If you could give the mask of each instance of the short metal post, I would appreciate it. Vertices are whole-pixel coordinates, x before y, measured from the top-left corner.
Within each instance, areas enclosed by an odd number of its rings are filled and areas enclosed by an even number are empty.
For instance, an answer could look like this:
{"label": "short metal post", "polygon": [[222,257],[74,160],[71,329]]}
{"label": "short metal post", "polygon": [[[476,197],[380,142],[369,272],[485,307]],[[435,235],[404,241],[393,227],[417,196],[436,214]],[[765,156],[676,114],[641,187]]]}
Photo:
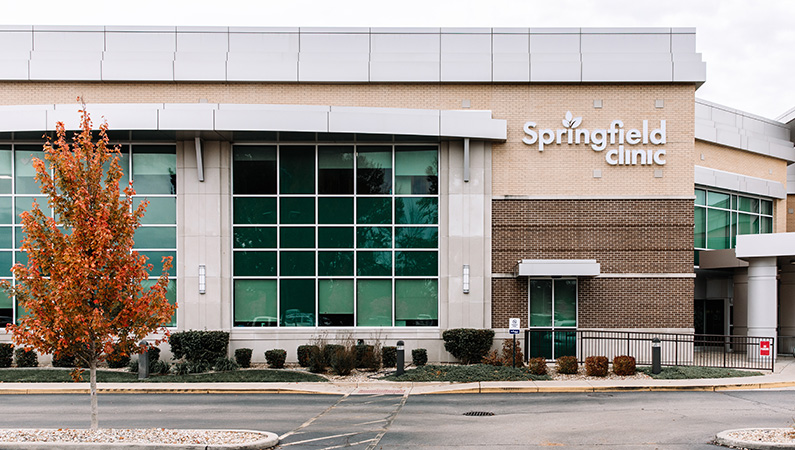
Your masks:
{"label": "short metal post", "polygon": [[149,378],[149,361],[148,352],[149,346],[146,341],[142,340],[139,344],[144,350],[139,356],[138,361],[138,379],[141,380]]}
{"label": "short metal post", "polygon": [[397,367],[396,371],[396,375],[402,375],[404,372],[405,357],[404,352],[405,354],[404,347],[404,343],[401,339],[401,341],[397,341],[396,353]]}
{"label": "short metal post", "polygon": [[657,337],[652,338],[652,374],[659,374],[661,371],[661,340]]}
{"label": "short metal post", "polygon": [[516,366],[516,334],[513,334],[513,338],[512,357],[513,362],[512,367],[515,368]]}

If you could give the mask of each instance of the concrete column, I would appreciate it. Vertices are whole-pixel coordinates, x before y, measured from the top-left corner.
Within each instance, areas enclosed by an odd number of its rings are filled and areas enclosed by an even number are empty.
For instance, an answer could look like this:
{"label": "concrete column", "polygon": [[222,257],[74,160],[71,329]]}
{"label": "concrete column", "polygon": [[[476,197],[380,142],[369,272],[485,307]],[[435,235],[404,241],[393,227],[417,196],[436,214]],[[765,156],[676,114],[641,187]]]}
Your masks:
{"label": "concrete column", "polygon": [[[789,264],[783,264],[781,270],[781,274],[779,288],[779,314],[780,336],[795,336],[795,265]],[[795,344],[795,339],[780,338],[779,344],[782,353],[791,353]]]}
{"label": "concrete column", "polygon": [[[775,337],[777,324],[777,257],[760,257],[758,258],[748,258],[749,263],[748,272],[748,336],[754,336]],[[777,350],[773,347],[773,356]]]}
{"label": "concrete column", "polygon": [[748,273],[747,268],[736,268],[734,273],[733,302],[733,329],[729,331],[734,335],[747,336],[748,334]]}

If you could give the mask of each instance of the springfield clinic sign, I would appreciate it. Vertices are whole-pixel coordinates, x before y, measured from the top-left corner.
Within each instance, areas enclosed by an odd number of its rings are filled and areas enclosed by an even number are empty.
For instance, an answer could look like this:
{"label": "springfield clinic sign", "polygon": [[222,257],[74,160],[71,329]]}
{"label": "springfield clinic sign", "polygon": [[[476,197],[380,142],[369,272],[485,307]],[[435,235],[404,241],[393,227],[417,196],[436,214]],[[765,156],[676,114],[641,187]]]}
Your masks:
{"label": "springfield clinic sign", "polygon": [[546,146],[555,145],[575,145],[582,144],[589,145],[594,152],[604,152],[606,163],[612,166],[633,166],[666,165],[666,150],[658,147],[666,144],[666,120],[660,120],[658,127],[650,130],[649,120],[642,120],[642,129],[625,129],[623,120],[613,120],[607,129],[595,129],[591,130],[579,127],[582,122],[582,117],[574,117],[569,110],[562,121],[564,128],[554,129],[537,129],[537,123],[530,121],[526,122],[523,128],[526,135],[522,140],[525,144],[530,145],[538,144],[538,150],[543,152]]}

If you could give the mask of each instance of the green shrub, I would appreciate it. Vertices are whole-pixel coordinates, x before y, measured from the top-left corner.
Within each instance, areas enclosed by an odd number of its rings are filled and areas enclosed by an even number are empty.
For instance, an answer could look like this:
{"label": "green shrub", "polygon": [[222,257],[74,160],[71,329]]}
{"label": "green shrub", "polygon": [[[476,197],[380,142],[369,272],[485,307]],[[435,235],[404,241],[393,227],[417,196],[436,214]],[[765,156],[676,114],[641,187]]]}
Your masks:
{"label": "green shrub", "polygon": [[252,348],[237,348],[234,353],[235,360],[240,367],[245,368],[250,368],[251,364]]}
{"label": "green shrub", "polygon": [[333,353],[329,362],[332,370],[336,375],[345,376],[349,375],[356,366],[357,360],[357,352],[355,346],[342,346]]}
{"label": "green shrub", "polygon": [[265,357],[269,367],[279,369],[284,368],[284,364],[286,359],[286,350],[280,349],[273,349],[265,352]]}
{"label": "green shrub", "polygon": [[14,348],[13,344],[5,343],[0,343],[0,368],[6,368],[11,366],[13,359],[13,354]]}
{"label": "green shrub", "polygon": [[173,374],[178,375],[186,375],[190,373],[190,367],[189,363],[188,363],[184,361],[178,361],[172,366],[171,371]]}
{"label": "green shrub", "polygon": [[489,329],[480,329],[461,328],[445,330],[442,335],[444,342],[445,349],[464,364],[470,364],[480,362],[490,349],[492,345],[494,335],[494,331]]}
{"label": "green shrub", "polygon": [[529,359],[528,364],[528,370],[531,374],[538,375],[547,375],[547,362],[545,358],[541,357],[537,357]]}
{"label": "green shrub", "polygon": [[236,361],[232,358],[223,357],[216,360],[213,365],[214,370],[220,372],[224,372],[235,371],[239,369],[240,367]]}
{"label": "green shrub", "polygon": [[327,366],[331,365],[333,359],[335,354],[340,350],[344,348],[344,346],[339,344],[326,344],[321,347],[322,349],[324,359]]}
{"label": "green shrub", "polygon": [[208,367],[220,358],[226,358],[228,354],[229,333],[222,331],[210,331],[190,330],[174,333],[170,336],[169,341],[174,358],[177,359],[185,358],[186,361],[194,363],[202,363]]}
{"label": "green shrub", "polygon": [[636,374],[636,361],[634,357],[630,356],[623,355],[621,356],[616,356],[613,360],[613,370],[616,375],[626,376],[630,376]]}
{"label": "green shrub", "polygon": [[374,346],[372,345],[364,344],[363,342],[358,344],[354,347],[356,354],[356,368],[364,369],[369,367],[368,363],[370,358],[372,358],[372,354],[374,351]]}
{"label": "green shrub", "polygon": [[423,366],[427,364],[427,350],[423,348],[412,349],[412,364],[417,367]]}
{"label": "green shrub", "polygon": [[561,374],[577,374],[579,369],[577,358],[574,356],[563,356],[556,359],[557,372]]}
{"label": "green shrub", "polygon": [[309,367],[310,362],[310,358],[314,348],[319,348],[315,345],[300,345],[297,349],[297,356],[298,362],[301,367]]}
{"label": "green shrub", "polygon": [[38,362],[37,355],[36,351],[30,348],[23,348],[21,347],[14,350],[14,356],[15,362],[17,367],[38,367]]}
{"label": "green shrub", "polygon": [[150,367],[151,367],[153,363],[159,361],[161,351],[159,347],[150,346],[147,351]]}
{"label": "green shrub", "polygon": [[[109,368],[123,368],[128,366],[130,362],[130,358],[129,354],[124,354],[118,349],[114,348],[112,352],[106,355],[106,360]],[[151,366],[151,359],[150,361],[150,368]]]}
{"label": "green shrub", "polygon": [[585,368],[587,376],[604,377],[607,375],[609,366],[608,359],[603,356],[590,356],[585,358]]}
{"label": "green shrub", "polygon": [[131,373],[138,373],[139,366],[137,358],[133,359],[131,358],[127,368],[127,371]]}
{"label": "green shrub", "polygon": [[308,364],[309,371],[313,373],[324,373],[328,365],[328,363],[325,357],[325,353],[320,346],[312,346],[310,349]]}
{"label": "green shrub", "polygon": [[72,355],[60,354],[62,355],[55,355],[55,353],[52,357],[52,366],[55,367],[68,368],[75,367],[75,357]]}
{"label": "green shrub", "polygon": [[[170,369],[170,365],[165,362],[160,360],[156,360],[155,362],[150,365],[150,374],[159,375],[165,375],[169,373]],[[136,374],[137,372],[137,367],[136,368]],[[137,361],[136,364],[137,365]]]}
{"label": "green shrub", "polygon": [[394,346],[383,346],[382,349],[382,359],[383,367],[397,367],[397,348]]}

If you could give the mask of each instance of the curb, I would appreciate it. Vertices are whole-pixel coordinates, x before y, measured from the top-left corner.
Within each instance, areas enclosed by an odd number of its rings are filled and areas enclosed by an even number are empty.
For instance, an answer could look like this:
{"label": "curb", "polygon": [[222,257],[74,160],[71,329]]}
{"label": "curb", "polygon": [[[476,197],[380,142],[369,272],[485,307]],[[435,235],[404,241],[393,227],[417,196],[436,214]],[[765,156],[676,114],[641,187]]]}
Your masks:
{"label": "curb", "polygon": [[728,435],[732,432],[756,430],[758,431],[767,430],[789,430],[791,429],[773,428],[749,428],[745,429],[740,429],[726,430],[719,433],[715,436],[714,444],[732,448],[739,448],[751,450],[784,449],[795,449],[795,443],[788,443],[766,442],[746,440],[737,439]]}
{"label": "curb", "polygon": [[[176,388],[156,387],[129,388],[125,387],[97,388],[99,394],[286,394],[339,395],[350,394],[362,389],[381,390],[397,389],[408,390],[410,395],[469,394],[504,393],[587,393],[610,392],[629,392],[712,391],[753,390],[795,387],[795,381],[787,382],[722,384],[660,385],[605,385],[545,386],[542,382],[531,385],[512,385],[502,382],[496,386],[491,382],[468,382],[464,383],[444,382],[431,382],[426,385],[419,383],[404,383],[397,388],[387,384],[375,383],[371,385],[339,386],[337,390],[329,389],[315,389],[311,387],[256,387],[248,388],[244,386],[237,387],[199,388],[182,387]],[[89,394],[89,388],[58,387],[50,386],[42,388],[21,388],[17,386],[5,388],[0,383],[0,395],[65,394]]]}
{"label": "curb", "polygon": [[[263,450],[275,448],[279,443],[279,437],[275,433],[250,430],[225,430],[260,434],[264,437],[258,440],[240,444],[180,444],[146,443],[102,442],[0,442],[0,449],[37,450],[69,449],[82,450],[171,450],[179,449],[192,450]],[[209,430],[194,430],[200,432]]]}

